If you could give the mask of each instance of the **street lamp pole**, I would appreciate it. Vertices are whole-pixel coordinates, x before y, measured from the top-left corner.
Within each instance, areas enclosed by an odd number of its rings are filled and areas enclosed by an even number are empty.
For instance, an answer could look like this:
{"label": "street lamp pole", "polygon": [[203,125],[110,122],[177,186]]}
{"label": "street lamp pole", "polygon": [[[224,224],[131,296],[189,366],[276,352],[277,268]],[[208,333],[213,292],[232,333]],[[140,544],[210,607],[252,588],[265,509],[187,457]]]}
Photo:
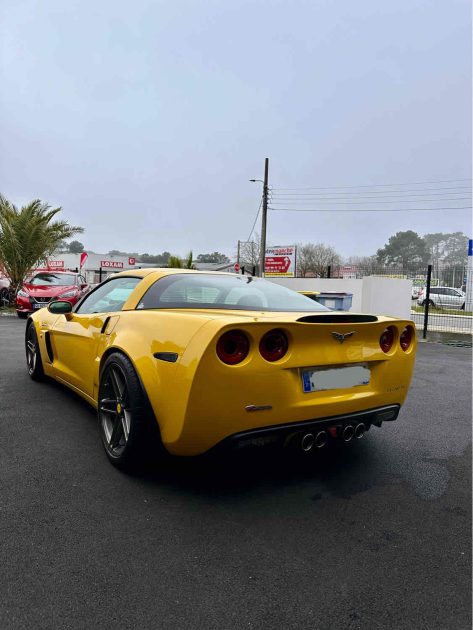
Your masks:
{"label": "street lamp pole", "polygon": [[259,182],[263,183],[262,213],[261,238],[260,244],[259,267],[259,274],[262,278],[264,274],[265,261],[266,239],[267,218],[268,200],[268,194],[269,190],[268,181],[269,158],[265,158],[264,180],[256,179],[250,179],[251,182]]}

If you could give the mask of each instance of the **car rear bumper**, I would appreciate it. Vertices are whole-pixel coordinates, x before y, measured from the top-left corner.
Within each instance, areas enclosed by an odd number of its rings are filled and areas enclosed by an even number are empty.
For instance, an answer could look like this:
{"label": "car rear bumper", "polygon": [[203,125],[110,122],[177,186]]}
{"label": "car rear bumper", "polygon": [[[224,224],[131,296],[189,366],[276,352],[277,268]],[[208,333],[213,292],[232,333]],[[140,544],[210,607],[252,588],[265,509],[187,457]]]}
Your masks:
{"label": "car rear bumper", "polygon": [[308,433],[316,433],[336,428],[340,434],[347,425],[356,425],[363,423],[367,430],[372,425],[380,427],[384,421],[396,421],[400,410],[400,405],[394,404],[363,411],[326,418],[295,423],[266,427],[242,432],[229,436],[213,447],[212,451],[226,449],[234,450],[269,445],[285,445]]}

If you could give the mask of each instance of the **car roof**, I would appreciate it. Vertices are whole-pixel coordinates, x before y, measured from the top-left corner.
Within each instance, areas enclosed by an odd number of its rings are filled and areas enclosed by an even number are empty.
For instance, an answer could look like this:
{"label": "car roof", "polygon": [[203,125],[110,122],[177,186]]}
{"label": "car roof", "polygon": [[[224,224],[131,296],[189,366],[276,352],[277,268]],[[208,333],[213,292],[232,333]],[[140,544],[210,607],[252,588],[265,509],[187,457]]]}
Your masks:
{"label": "car roof", "polygon": [[131,269],[114,274],[113,277],[128,276],[140,277],[143,278],[153,274],[158,277],[176,274],[192,274],[219,275],[234,276],[238,274],[233,273],[214,271],[195,270],[175,268],[143,268],[139,269]]}

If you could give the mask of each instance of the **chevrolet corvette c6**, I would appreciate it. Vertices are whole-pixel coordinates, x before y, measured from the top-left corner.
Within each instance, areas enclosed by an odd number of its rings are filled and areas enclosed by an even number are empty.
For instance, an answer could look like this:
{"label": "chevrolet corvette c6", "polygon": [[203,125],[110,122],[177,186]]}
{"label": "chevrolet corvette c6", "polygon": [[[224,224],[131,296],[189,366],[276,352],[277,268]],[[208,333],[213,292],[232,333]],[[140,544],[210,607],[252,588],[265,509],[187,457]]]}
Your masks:
{"label": "chevrolet corvette c6", "polygon": [[328,440],[360,437],[373,425],[380,426],[384,421],[395,420],[407,394],[414,364],[416,342],[413,322],[386,317],[332,311],[300,294],[265,280],[241,275],[171,269],[143,269],[115,274],[84,297],[74,308],[69,302],[56,301],[34,313],[27,321],[26,350],[28,371],[33,380],[49,376],[71,388],[97,409],[101,440],[110,461],[123,469],[138,463],[156,435],[160,450],[177,455],[193,456],[227,444],[238,448],[274,442],[298,444],[304,451],[323,446]]}

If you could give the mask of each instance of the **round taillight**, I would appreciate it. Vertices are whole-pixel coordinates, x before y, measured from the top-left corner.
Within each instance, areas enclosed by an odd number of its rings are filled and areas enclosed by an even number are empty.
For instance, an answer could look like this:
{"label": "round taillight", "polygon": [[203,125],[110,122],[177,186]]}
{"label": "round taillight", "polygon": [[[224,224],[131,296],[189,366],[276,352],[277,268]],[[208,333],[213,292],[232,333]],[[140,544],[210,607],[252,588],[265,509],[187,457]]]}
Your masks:
{"label": "round taillight", "polygon": [[222,362],[231,365],[237,364],[243,361],[248,355],[250,345],[247,336],[242,331],[236,330],[225,332],[218,340],[216,350],[218,356]]}
{"label": "round taillight", "polygon": [[400,345],[403,350],[403,351],[407,351],[411,345],[413,338],[413,330],[411,326],[407,326],[409,327],[404,328],[400,336]]}
{"label": "round taillight", "polygon": [[262,356],[265,360],[272,362],[279,360],[285,355],[288,349],[288,341],[284,332],[278,329],[274,329],[266,333],[262,338],[259,345],[259,349]]}
{"label": "round taillight", "polygon": [[394,342],[395,333],[394,328],[390,326],[384,330],[380,338],[379,342],[381,349],[384,353],[388,353],[391,349]]}

